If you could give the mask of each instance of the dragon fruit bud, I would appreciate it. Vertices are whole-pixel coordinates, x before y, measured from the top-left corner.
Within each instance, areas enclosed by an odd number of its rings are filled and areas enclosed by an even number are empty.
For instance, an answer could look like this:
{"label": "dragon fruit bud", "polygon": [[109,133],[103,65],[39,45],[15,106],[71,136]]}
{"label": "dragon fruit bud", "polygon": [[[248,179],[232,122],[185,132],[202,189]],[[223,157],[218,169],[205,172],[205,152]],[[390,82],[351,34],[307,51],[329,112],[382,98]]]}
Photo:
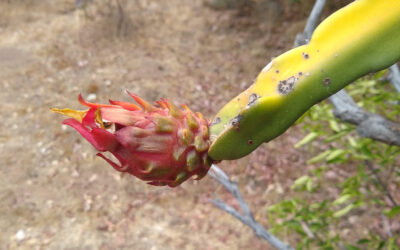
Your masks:
{"label": "dragon fruit bud", "polygon": [[[55,112],[72,117],[63,121],[63,123],[72,127],[76,130],[99,151],[98,155],[106,161],[115,169],[122,172],[127,172],[153,185],[159,186],[166,185],[173,187],[177,186],[192,176],[198,180],[205,176],[212,163],[207,153],[210,144],[209,139],[209,122],[199,113],[194,113],[186,106],[182,104],[183,110],[179,108],[166,99],[162,99],[153,105],[135,95],[128,93],[139,105],[131,103],[109,100],[110,104],[98,104],[86,102],[79,94],[79,102],[90,108],[85,111],[79,111],[68,109],[51,109]],[[119,162],[109,159],[103,152],[110,152]]]}

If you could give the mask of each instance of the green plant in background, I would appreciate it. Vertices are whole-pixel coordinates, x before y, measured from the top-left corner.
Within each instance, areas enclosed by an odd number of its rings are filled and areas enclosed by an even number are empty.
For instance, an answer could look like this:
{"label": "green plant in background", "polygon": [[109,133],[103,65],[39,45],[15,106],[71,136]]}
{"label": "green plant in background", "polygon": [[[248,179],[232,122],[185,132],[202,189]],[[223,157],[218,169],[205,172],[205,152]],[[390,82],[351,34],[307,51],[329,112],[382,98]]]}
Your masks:
{"label": "green plant in background", "polygon": [[[275,233],[296,233],[300,237],[298,248],[320,247],[326,249],[336,249],[345,247],[347,249],[399,249],[395,242],[400,236],[400,232],[385,232],[385,237],[373,232],[369,235],[365,235],[359,238],[353,238],[350,242],[340,233],[344,222],[363,223],[356,220],[358,213],[375,211],[377,218],[384,221],[399,220],[400,216],[400,207],[393,198],[387,183],[392,182],[399,184],[400,174],[400,167],[395,165],[400,155],[400,148],[364,138],[359,138],[355,130],[355,126],[338,122],[331,112],[333,106],[327,102],[323,102],[311,108],[300,120],[307,135],[297,143],[296,147],[307,147],[315,155],[308,160],[308,164],[313,164],[317,167],[295,181],[292,186],[296,198],[284,200],[268,208],[268,214]],[[360,106],[378,113],[382,112],[394,119],[400,116],[399,98],[396,92],[388,91],[388,82],[379,82],[379,78],[386,72],[380,72],[374,76],[360,80],[346,88]],[[338,183],[329,182],[328,173],[338,172],[342,166],[354,166],[353,169],[341,170],[344,176],[337,175]],[[330,148],[315,150],[312,145],[315,140]],[[325,195],[328,184],[331,188],[333,184],[338,195]],[[322,196],[327,198],[318,201],[318,197]]]}

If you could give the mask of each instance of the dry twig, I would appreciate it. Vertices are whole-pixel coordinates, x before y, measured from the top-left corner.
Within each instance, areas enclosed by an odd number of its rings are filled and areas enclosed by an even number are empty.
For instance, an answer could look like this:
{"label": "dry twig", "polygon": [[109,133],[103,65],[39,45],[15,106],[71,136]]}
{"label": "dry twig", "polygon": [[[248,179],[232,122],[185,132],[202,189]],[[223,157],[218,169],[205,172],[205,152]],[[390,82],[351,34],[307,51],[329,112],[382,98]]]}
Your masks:
{"label": "dry twig", "polygon": [[400,93],[400,70],[397,64],[397,63],[390,67],[390,71],[389,80],[393,85],[398,93]]}
{"label": "dry twig", "polygon": [[293,249],[292,247],[282,242],[277,238],[271,234],[261,225],[255,220],[253,215],[248,205],[243,198],[239,190],[237,183],[231,181],[227,174],[221,170],[217,165],[213,165],[208,173],[208,174],[227,189],[237,200],[242,211],[242,214],[234,208],[225,203],[218,198],[211,200],[213,204],[222,210],[232,215],[239,220],[244,224],[252,228],[256,235],[266,240],[273,246],[278,249],[286,250]]}

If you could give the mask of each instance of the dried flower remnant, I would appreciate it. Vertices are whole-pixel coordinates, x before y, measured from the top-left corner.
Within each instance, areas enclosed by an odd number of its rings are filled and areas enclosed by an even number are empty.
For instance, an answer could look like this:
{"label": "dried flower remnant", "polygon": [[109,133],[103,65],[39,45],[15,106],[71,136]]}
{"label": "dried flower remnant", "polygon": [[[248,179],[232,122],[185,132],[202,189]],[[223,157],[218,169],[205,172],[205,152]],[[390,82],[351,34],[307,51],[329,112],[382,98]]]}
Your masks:
{"label": "dried flower remnant", "polygon": [[[148,182],[148,184],[159,186],[166,185],[173,187],[177,186],[192,176],[198,180],[205,176],[211,166],[212,162],[207,153],[209,146],[209,123],[200,113],[194,113],[186,106],[182,104],[183,110],[174,105],[168,99],[160,99],[155,106],[128,92],[128,93],[140,106],[127,102],[114,101],[110,100],[110,104],[101,104],[89,103],[79,96],[80,103],[88,107],[88,111],[79,111],[68,109],[51,109],[55,112],[72,117],[63,121],[63,123],[72,127],[76,130],[99,151],[98,155],[109,163],[112,167],[118,171],[130,173],[140,179]],[[114,162],[105,156],[102,152],[111,152],[120,163]],[[110,124],[114,126],[114,131],[109,130]]]}

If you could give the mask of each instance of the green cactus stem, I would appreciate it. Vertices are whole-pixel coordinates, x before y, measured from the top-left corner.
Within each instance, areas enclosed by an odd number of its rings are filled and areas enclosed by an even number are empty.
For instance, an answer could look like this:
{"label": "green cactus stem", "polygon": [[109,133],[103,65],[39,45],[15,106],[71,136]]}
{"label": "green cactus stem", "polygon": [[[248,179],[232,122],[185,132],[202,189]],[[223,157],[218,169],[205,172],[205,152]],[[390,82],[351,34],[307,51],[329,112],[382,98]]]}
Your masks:
{"label": "green cactus stem", "polygon": [[253,85],[233,99],[220,110],[214,119],[210,129],[212,143],[208,153],[213,160],[224,160],[241,158],[251,152],[264,142],[268,142],[284,132],[307,110],[315,104],[332,95],[353,81],[368,73],[378,71],[388,67],[400,59],[400,0],[357,0],[333,14],[318,26],[308,44],[291,50],[272,60],[261,72]]}

